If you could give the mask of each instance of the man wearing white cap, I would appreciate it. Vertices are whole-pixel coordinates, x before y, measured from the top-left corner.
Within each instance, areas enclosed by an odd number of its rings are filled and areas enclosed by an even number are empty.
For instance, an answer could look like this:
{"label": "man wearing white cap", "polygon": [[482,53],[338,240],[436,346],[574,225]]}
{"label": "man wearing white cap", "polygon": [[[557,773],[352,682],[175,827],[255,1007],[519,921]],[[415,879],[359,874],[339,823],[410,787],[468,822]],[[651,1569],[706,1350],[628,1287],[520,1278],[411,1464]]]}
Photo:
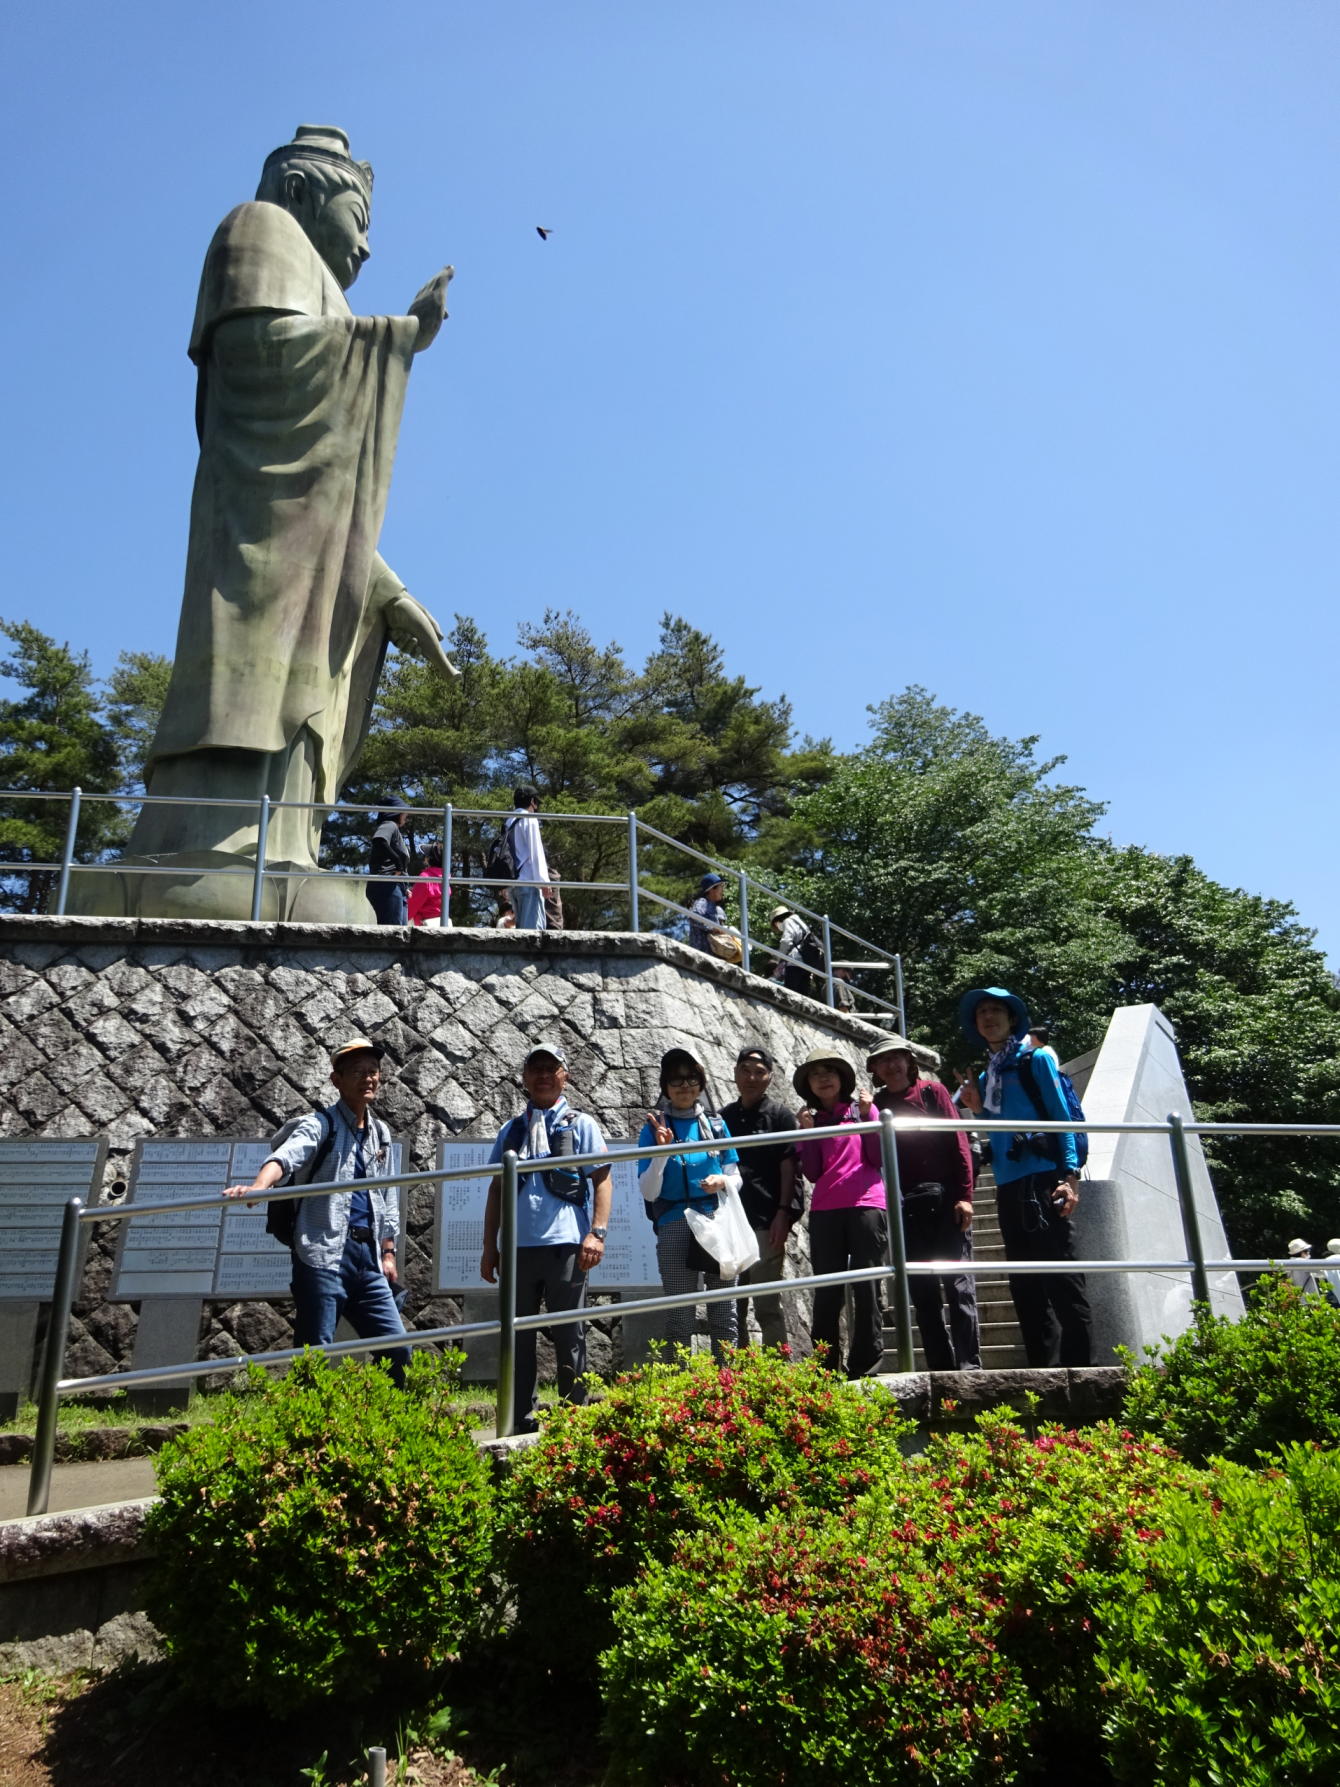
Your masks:
{"label": "man wearing white cap", "polygon": [[[282,1129],[251,1185],[228,1187],[222,1195],[236,1199],[286,1183],[348,1183],[348,1188],[274,1205],[275,1214],[293,1212],[288,1237],[293,1257],[293,1293],[297,1307],[294,1338],[296,1346],[329,1344],[341,1318],[347,1319],[360,1338],[401,1336],[405,1332],[392,1290],[397,1281],[396,1241],[400,1232],[398,1188],[358,1183],[391,1169],[391,1136],[371,1107],[381,1087],[382,1048],[364,1036],[354,1036],[333,1050],[331,1080],[339,1096],[333,1104]],[[397,1380],[402,1375],[409,1351],[400,1347],[388,1353]]]}
{"label": "man wearing white cap", "polygon": [[[588,1274],[604,1257],[612,1196],[610,1167],[580,1169],[563,1166],[564,1158],[607,1152],[606,1140],[594,1119],[573,1109],[566,1099],[567,1057],[556,1043],[532,1047],[521,1069],[527,1108],[500,1129],[489,1160],[496,1165],[509,1150],[524,1160],[552,1159],[551,1168],[519,1175],[517,1222],[517,1315],[565,1313],[583,1308]],[[586,1359],[585,1323],[572,1322],[546,1330],[554,1347],[559,1397],[573,1403],[584,1403]],[[516,1334],[514,1390],[514,1432],[536,1432],[536,1330]],[[486,1200],[481,1276],[488,1283],[498,1282],[502,1176],[494,1176]]]}

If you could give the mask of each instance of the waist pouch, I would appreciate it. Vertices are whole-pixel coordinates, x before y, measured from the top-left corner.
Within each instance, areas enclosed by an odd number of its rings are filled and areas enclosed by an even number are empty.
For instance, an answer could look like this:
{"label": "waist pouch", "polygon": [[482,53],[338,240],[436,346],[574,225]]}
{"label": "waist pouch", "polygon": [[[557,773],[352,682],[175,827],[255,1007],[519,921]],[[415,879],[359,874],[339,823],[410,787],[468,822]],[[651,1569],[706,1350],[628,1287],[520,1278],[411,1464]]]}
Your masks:
{"label": "waist pouch", "polygon": [[925,1225],[939,1220],[947,1209],[947,1194],[944,1185],[938,1182],[921,1182],[903,1190],[902,1211],[905,1224],[916,1224]]}

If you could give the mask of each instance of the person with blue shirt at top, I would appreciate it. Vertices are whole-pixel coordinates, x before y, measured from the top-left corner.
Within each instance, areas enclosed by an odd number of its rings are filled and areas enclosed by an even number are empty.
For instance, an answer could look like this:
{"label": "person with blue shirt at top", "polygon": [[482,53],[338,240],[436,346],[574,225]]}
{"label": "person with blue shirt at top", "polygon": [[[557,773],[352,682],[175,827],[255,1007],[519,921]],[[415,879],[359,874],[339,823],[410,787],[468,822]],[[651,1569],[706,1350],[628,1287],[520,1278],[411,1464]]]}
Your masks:
{"label": "person with blue shirt at top", "polygon": [[[489,1161],[498,1164],[505,1152],[513,1151],[523,1160],[553,1159],[552,1168],[519,1175],[517,1222],[517,1315],[537,1315],[543,1306],[552,1316],[584,1307],[588,1273],[601,1263],[608,1233],[612,1193],[610,1167],[579,1169],[562,1166],[564,1157],[606,1153],[608,1144],[594,1119],[572,1108],[566,1097],[567,1065],[565,1053],[555,1044],[532,1047],[523,1064],[522,1079],[527,1096],[526,1110],[499,1130]],[[585,1403],[586,1339],[584,1322],[571,1322],[545,1330],[554,1347],[559,1396],[570,1403]],[[514,1394],[514,1432],[536,1432],[536,1330],[516,1334]],[[480,1274],[487,1283],[498,1282],[502,1181],[495,1175],[487,1195]]]}
{"label": "person with blue shirt at top", "polygon": [[[736,1281],[720,1276],[716,1262],[696,1240],[684,1215],[689,1206],[710,1213],[729,1185],[739,1194],[741,1186],[737,1151],[720,1144],[730,1138],[725,1124],[712,1108],[704,1066],[686,1049],[673,1047],[663,1055],[660,1067],[661,1099],[648,1115],[639,1137],[639,1147],[681,1141],[691,1145],[681,1153],[639,1161],[639,1182],[656,1234],[657,1260],[664,1292],[669,1295],[721,1288]],[[713,1355],[720,1360],[737,1339],[735,1301],[724,1299],[707,1305]],[[665,1337],[672,1346],[690,1346],[694,1330],[695,1310],[688,1304],[666,1313]]]}
{"label": "person with blue shirt at top", "polygon": [[[962,1110],[988,1117],[1021,1122],[1019,1134],[993,1133],[988,1137],[996,1186],[998,1218],[1007,1259],[1073,1260],[1076,1256],[1072,1218],[1079,1201],[1079,1160],[1074,1133],[1039,1133],[1030,1128],[1040,1114],[1019,1072],[1023,1057],[1047,1119],[1061,1121],[1071,1118],[1050,1053],[1026,1048],[1030,1017],[1022,1000],[1002,987],[973,988],[960,1000],[959,1015],[964,1035],[990,1050],[987,1068],[977,1079],[965,1078],[960,1087]],[[1082,1273],[1011,1275],[1008,1281],[1030,1367],[1089,1366],[1092,1357],[1091,1314]]]}
{"label": "person with blue shirt at top", "polygon": [[[333,1340],[339,1319],[346,1318],[360,1338],[405,1335],[394,1291],[398,1281],[396,1243],[399,1232],[399,1188],[358,1184],[391,1168],[390,1132],[370,1108],[381,1089],[383,1048],[359,1035],[333,1051],[331,1080],[339,1095],[335,1103],[296,1122],[276,1143],[250,1186],[226,1187],[223,1196],[236,1199],[289,1182],[347,1183],[350,1188],[302,1198],[294,1204],[292,1290],[296,1305],[294,1344],[324,1346]],[[399,1347],[387,1353],[394,1376],[400,1382],[409,1351]]]}

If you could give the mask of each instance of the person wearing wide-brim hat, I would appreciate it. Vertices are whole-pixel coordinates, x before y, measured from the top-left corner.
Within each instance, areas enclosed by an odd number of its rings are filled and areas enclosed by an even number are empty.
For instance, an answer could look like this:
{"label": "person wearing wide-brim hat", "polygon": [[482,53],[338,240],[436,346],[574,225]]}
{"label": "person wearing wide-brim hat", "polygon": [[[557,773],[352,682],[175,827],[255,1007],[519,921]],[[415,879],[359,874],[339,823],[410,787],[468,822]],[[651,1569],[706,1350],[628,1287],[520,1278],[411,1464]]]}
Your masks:
{"label": "person wearing wide-brim hat", "polygon": [[[647,1116],[639,1137],[639,1146],[685,1142],[684,1152],[638,1161],[639,1184],[655,1228],[658,1266],[666,1295],[721,1288],[735,1280],[721,1277],[715,1260],[698,1244],[684,1215],[690,1207],[710,1213],[728,1188],[740,1191],[739,1156],[729,1145],[729,1132],[713,1106],[705,1064],[692,1050],[679,1045],[664,1052],[659,1071],[660,1099]],[[713,1355],[721,1359],[737,1337],[735,1302],[725,1299],[707,1305]],[[665,1339],[673,1346],[691,1346],[695,1323],[695,1309],[687,1304],[665,1313]]]}
{"label": "person wearing wide-brim hat", "polygon": [[[888,1258],[887,1205],[881,1170],[880,1137],[875,1133],[806,1138],[804,1131],[868,1121],[873,1109],[866,1089],[858,1091],[856,1071],[849,1059],[828,1045],[813,1049],[793,1073],[793,1085],[805,1103],[797,1119],[802,1133],[796,1149],[802,1171],[813,1187],[809,1220],[812,1270],[819,1275],[878,1265]],[[846,1376],[856,1378],[880,1371],[883,1357],[882,1324],[874,1281],[852,1284],[852,1314],[846,1359]],[[816,1288],[810,1330],[816,1351],[822,1348],[832,1369],[840,1369],[840,1324],[847,1288],[839,1285]]]}
{"label": "person wearing wide-brim hat", "polygon": [[[380,1091],[384,1048],[365,1034],[346,1037],[332,1050],[330,1079],[338,1095],[335,1103],[284,1126],[271,1141],[271,1151],[249,1186],[228,1186],[222,1195],[232,1199],[287,1183],[336,1185],[339,1189],[273,1205],[275,1212],[292,1212],[288,1244],[293,1255],[294,1345],[324,1346],[332,1341],[340,1317],[347,1319],[361,1338],[396,1337],[405,1334],[393,1288],[398,1282],[396,1242],[400,1232],[399,1187],[359,1184],[393,1170],[390,1131],[371,1108]],[[409,1355],[406,1348],[394,1348],[386,1355],[399,1382]]]}
{"label": "person wearing wide-brim hat", "polygon": [[[1032,1127],[1041,1118],[1065,1122],[1071,1116],[1054,1062],[1024,1047],[1031,1020],[1023,1000],[1001,986],[971,988],[959,1001],[959,1016],[965,1035],[988,1051],[988,1066],[980,1076],[963,1078],[959,1096],[964,1112],[1019,1122],[1017,1133],[995,1132],[988,1137],[996,1186],[998,1216],[1007,1259],[1068,1261],[1077,1257],[1072,1218],[1079,1201],[1079,1156],[1073,1132],[1039,1133]],[[1030,1367],[1089,1366],[1092,1357],[1091,1316],[1083,1274],[1060,1272],[1048,1275],[1014,1274],[1008,1281]]]}
{"label": "person wearing wide-brim hat", "polygon": [[[972,1258],[973,1164],[967,1133],[959,1129],[911,1128],[900,1125],[895,1132],[907,1258],[917,1260],[967,1260]],[[972,1274],[960,1273],[950,1276],[912,1275],[908,1282],[928,1366],[930,1370],[980,1369],[980,1340],[975,1289]],[[958,1112],[939,1079],[921,1077],[915,1051],[906,1037],[887,1035],[868,1051],[866,1066],[881,1088],[875,1099],[876,1107],[897,1117],[958,1119]]]}
{"label": "person wearing wide-brim hat", "polygon": [[723,912],[727,890],[724,878],[718,871],[707,871],[700,877],[697,894],[689,907],[690,916],[688,942],[690,946],[707,953],[712,953],[710,933],[727,927]]}

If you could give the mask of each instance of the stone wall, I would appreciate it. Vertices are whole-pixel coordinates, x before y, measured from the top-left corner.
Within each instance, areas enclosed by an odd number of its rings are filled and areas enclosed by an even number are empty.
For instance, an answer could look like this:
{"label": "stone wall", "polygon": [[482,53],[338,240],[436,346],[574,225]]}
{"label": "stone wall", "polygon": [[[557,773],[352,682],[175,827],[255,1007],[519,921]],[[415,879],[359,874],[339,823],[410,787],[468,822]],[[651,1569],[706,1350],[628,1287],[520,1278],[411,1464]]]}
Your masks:
{"label": "stone wall", "polygon": [[[732,1061],[744,1041],[760,1041],[777,1055],[788,1098],[790,1069],[816,1044],[832,1042],[858,1060],[877,1030],[678,943],[646,935],[564,932],[438,931],[196,921],[22,918],[0,917],[0,1134],[62,1137],[108,1135],[111,1144],[101,1201],[121,1198],[133,1142],[151,1136],[265,1137],[286,1117],[329,1100],[329,1049],[351,1032],[368,1032],[388,1048],[390,1073],[379,1107],[409,1151],[408,1168],[430,1169],[440,1137],[490,1135],[519,1108],[519,1069],[526,1053],[539,1039],[556,1038],[570,1054],[570,1097],[614,1134],[636,1133],[657,1086],[659,1056],[675,1042],[700,1050],[722,1101],[733,1094]],[[137,1307],[104,1302],[116,1236],[110,1223],[95,1231],[66,1361],[69,1375],[109,1371],[131,1362]],[[207,1305],[202,1358],[287,1344],[290,1330],[285,1304]],[[409,1198],[406,1259],[410,1325],[431,1327],[457,1318],[457,1300],[431,1297],[432,1196],[420,1187]]]}

